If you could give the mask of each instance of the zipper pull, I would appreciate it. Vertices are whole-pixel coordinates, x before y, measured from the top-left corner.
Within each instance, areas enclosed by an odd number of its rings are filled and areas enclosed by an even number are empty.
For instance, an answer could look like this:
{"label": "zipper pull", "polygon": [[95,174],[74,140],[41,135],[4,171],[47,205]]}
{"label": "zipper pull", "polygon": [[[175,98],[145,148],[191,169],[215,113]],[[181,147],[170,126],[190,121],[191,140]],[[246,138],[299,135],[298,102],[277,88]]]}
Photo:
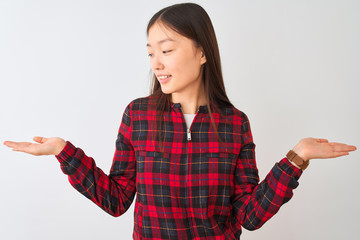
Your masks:
{"label": "zipper pull", "polygon": [[187,130],[187,140],[190,141],[191,141],[191,133],[189,127]]}

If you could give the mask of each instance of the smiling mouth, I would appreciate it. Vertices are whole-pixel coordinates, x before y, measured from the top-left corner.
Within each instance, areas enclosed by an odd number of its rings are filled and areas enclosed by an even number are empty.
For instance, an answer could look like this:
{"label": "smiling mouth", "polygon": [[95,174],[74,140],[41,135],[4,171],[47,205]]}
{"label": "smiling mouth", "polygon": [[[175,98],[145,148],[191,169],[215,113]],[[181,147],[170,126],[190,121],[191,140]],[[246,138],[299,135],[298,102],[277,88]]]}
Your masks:
{"label": "smiling mouth", "polygon": [[160,82],[160,83],[164,83],[168,81],[172,76],[173,75],[161,75],[163,76],[159,76],[157,77]]}

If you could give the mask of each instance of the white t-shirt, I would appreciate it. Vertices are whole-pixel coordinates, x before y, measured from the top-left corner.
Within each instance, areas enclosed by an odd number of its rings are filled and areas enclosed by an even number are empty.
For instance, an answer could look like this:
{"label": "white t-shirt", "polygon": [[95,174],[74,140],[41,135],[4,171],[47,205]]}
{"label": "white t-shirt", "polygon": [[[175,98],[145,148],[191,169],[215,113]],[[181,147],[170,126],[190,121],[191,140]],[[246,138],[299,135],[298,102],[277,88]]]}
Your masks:
{"label": "white t-shirt", "polygon": [[184,114],[185,119],[187,126],[187,128],[191,128],[190,127],[194,118],[196,114]]}

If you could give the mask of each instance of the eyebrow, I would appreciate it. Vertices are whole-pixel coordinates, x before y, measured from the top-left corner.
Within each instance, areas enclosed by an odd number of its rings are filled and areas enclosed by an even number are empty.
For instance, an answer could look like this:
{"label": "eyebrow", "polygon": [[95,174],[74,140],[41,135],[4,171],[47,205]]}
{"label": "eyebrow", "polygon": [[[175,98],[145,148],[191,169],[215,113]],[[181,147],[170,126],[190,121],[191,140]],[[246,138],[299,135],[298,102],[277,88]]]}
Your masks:
{"label": "eyebrow", "polygon": [[[161,40],[156,43],[159,45],[165,42],[170,41],[174,42],[175,40],[168,38]],[[151,46],[148,42],[146,45],[147,47],[151,47]]]}

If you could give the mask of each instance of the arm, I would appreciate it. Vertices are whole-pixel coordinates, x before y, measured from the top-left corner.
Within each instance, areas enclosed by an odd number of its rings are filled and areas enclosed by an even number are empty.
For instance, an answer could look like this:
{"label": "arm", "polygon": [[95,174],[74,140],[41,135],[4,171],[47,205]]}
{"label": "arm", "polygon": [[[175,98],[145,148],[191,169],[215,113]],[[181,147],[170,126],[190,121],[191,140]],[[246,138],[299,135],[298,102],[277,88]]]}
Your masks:
{"label": "arm", "polygon": [[[241,131],[243,145],[238,158],[235,174],[235,193],[232,199],[232,203],[234,214],[232,217],[232,223],[236,225],[239,230],[242,226],[249,230],[254,230],[259,228],[275,214],[277,213],[281,206],[291,199],[293,195],[293,191],[298,185],[298,180],[303,172],[296,164],[289,162],[287,158],[283,158],[280,162],[275,165],[263,181],[259,184],[258,172],[255,159],[255,145],[253,142],[250,126],[247,116],[244,113]],[[329,143],[326,139],[304,138],[292,150],[306,161],[315,158],[332,158],[347,155],[349,151],[354,151],[357,147],[340,143]]]}
{"label": "arm", "polygon": [[104,173],[101,169],[97,167],[93,158],[87,156],[82,149],[77,148],[67,141],[64,148],[56,157],[60,163],[62,171],[68,175],[69,181],[74,188],[108,213],[114,216],[120,216],[129,208],[134,198],[136,191],[135,183],[136,179],[136,164],[134,150],[130,141],[131,123],[130,110],[129,105],[125,111],[123,117],[118,133],[116,144],[116,150],[114,156],[112,165],[109,176]]}
{"label": "arm", "polygon": [[258,170],[256,165],[255,156],[255,145],[253,142],[250,126],[247,116],[244,113],[243,122],[241,129],[242,138],[244,143],[237,160],[235,175],[235,193],[232,199],[233,212],[232,223],[237,225],[237,229],[241,229],[241,226],[249,230],[254,230],[259,228],[277,212],[283,204],[290,200],[293,195],[293,191],[298,185],[297,181],[301,175],[302,171],[295,167],[285,158],[275,165],[263,181],[259,184]]}
{"label": "arm", "polygon": [[90,157],[86,156],[84,152],[79,148],[75,148],[70,142],[57,137],[48,138],[40,137],[34,137],[33,140],[38,143],[5,141],[4,144],[16,151],[23,152],[37,156],[44,155],[55,155],[59,162],[64,173],[68,175],[70,183],[80,192],[110,214],[114,216],[119,216],[125,212],[131,204],[135,195],[136,190],[135,185],[136,179],[134,150],[130,141],[131,128],[130,105],[128,105],[124,113],[116,141],[116,149],[113,160],[113,164],[109,176],[105,174],[100,168],[96,167],[95,161]]}
{"label": "arm", "polygon": [[302,173],[302,171],[294,166],[285,158],[275,165],[263,181],[259,185],[258,171],[256,165],[254,152],[255,144],[250,142],[242,148],[237,164],[237,167],[235,175],[235,194],[233,198],[232,204],[234,212],[233,223],[237,224],[238,230],[242,226],[249,230],[254,230],[259,228],[273,216],[276,214],[282,205],[290,200],[293,195],[293,191],[298,185],[298,180]]}

